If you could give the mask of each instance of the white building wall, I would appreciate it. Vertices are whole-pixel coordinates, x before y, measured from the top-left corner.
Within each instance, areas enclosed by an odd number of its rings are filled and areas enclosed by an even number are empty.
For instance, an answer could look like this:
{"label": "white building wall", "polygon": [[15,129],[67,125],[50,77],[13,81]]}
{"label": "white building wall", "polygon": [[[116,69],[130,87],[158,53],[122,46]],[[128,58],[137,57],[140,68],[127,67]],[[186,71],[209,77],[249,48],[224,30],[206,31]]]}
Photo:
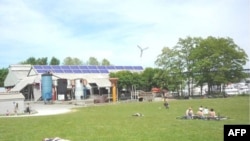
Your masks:
{"label": "white building wall", "polygon": [[15,103],[18,103],[18,109],[17,113],[20,114],[24,113],[25,107],[24,103],[24,99],[1,99],[0,102],[0,115],[5,115],[7,112],[8,110],[10,114],[14,114]]}

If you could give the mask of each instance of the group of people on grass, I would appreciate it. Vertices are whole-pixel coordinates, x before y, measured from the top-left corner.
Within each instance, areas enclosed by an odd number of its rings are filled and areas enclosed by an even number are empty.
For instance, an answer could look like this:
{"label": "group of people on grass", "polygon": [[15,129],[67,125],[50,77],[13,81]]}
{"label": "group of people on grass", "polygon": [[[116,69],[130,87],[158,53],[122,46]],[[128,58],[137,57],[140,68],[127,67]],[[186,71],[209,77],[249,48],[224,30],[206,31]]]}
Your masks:
{"label": "group of people on grass", "polygon": [[186,119],[216,119],[217,117],[215,110],[212,108],[211,107],[209,111],[207,107],[202,108],[204,107],[202,106],[201,105],[198,109],[198,110],[195,114],[194,112],[192,108],[193,107],[190,107],[186,110],[185,115]]}

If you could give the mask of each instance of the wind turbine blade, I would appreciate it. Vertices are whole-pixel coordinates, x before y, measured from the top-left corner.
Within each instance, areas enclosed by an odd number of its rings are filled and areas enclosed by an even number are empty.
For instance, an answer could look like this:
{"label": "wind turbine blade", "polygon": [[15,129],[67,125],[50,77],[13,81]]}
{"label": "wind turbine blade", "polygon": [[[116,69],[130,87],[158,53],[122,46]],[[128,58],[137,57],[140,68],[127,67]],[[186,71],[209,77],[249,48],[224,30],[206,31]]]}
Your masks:
{"label": "wind turbine blade", "polygon": [[142,50],[145,50],[149,48],[150,47],[147,47]]}
{"label": "wind turbine blade", "polygon": [[138,44],[137,46],[141,51],[142,49]]}

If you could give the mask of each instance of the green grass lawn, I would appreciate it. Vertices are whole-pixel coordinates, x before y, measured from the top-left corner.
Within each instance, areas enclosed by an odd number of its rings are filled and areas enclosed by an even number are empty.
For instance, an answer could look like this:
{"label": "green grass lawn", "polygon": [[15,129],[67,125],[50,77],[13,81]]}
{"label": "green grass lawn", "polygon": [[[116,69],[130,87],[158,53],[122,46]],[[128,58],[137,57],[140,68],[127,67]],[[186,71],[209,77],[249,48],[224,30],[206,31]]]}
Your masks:
{"label": "green grass lawn", "polygon": [[[59,137],[73,141],[168,141],[223,141],[223,126],[226,124],[250,124],[249,111],[249,106],[250,100],[249,96],[236,96],[236,97],[209,99],[177,100],[169,100],[170,108],[168,109],[163,108],[163,102],[142,102],[120,103],[97,106],[77,108],[75,112],[58,115],[44,116],[36,117],[0,118],[0,141],[40,141],[44,138],[49,137]],[[218,121],[209,120],[186,120],[176,119],[176,117],[184,115],[186,109],[191,106],[194,110],[195,113],[202,104],[203,107],[214,108],[216,112],[223,116],[227,116],[231,119]],[[145,115],[142,117],[136,117],[130,116],[138,111]]]}

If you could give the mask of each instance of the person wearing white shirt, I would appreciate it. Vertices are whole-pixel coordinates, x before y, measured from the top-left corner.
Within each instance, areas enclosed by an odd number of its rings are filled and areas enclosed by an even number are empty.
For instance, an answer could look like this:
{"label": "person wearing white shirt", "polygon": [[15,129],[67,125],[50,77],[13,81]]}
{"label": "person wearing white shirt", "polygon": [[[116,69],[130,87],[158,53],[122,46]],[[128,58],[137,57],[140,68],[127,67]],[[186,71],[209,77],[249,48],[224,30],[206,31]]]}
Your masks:
{"label": "person wearing white shirt", "polygon": [[203,110],[203,113],[205,116],[208,115],[208,108],[206,106]]}

